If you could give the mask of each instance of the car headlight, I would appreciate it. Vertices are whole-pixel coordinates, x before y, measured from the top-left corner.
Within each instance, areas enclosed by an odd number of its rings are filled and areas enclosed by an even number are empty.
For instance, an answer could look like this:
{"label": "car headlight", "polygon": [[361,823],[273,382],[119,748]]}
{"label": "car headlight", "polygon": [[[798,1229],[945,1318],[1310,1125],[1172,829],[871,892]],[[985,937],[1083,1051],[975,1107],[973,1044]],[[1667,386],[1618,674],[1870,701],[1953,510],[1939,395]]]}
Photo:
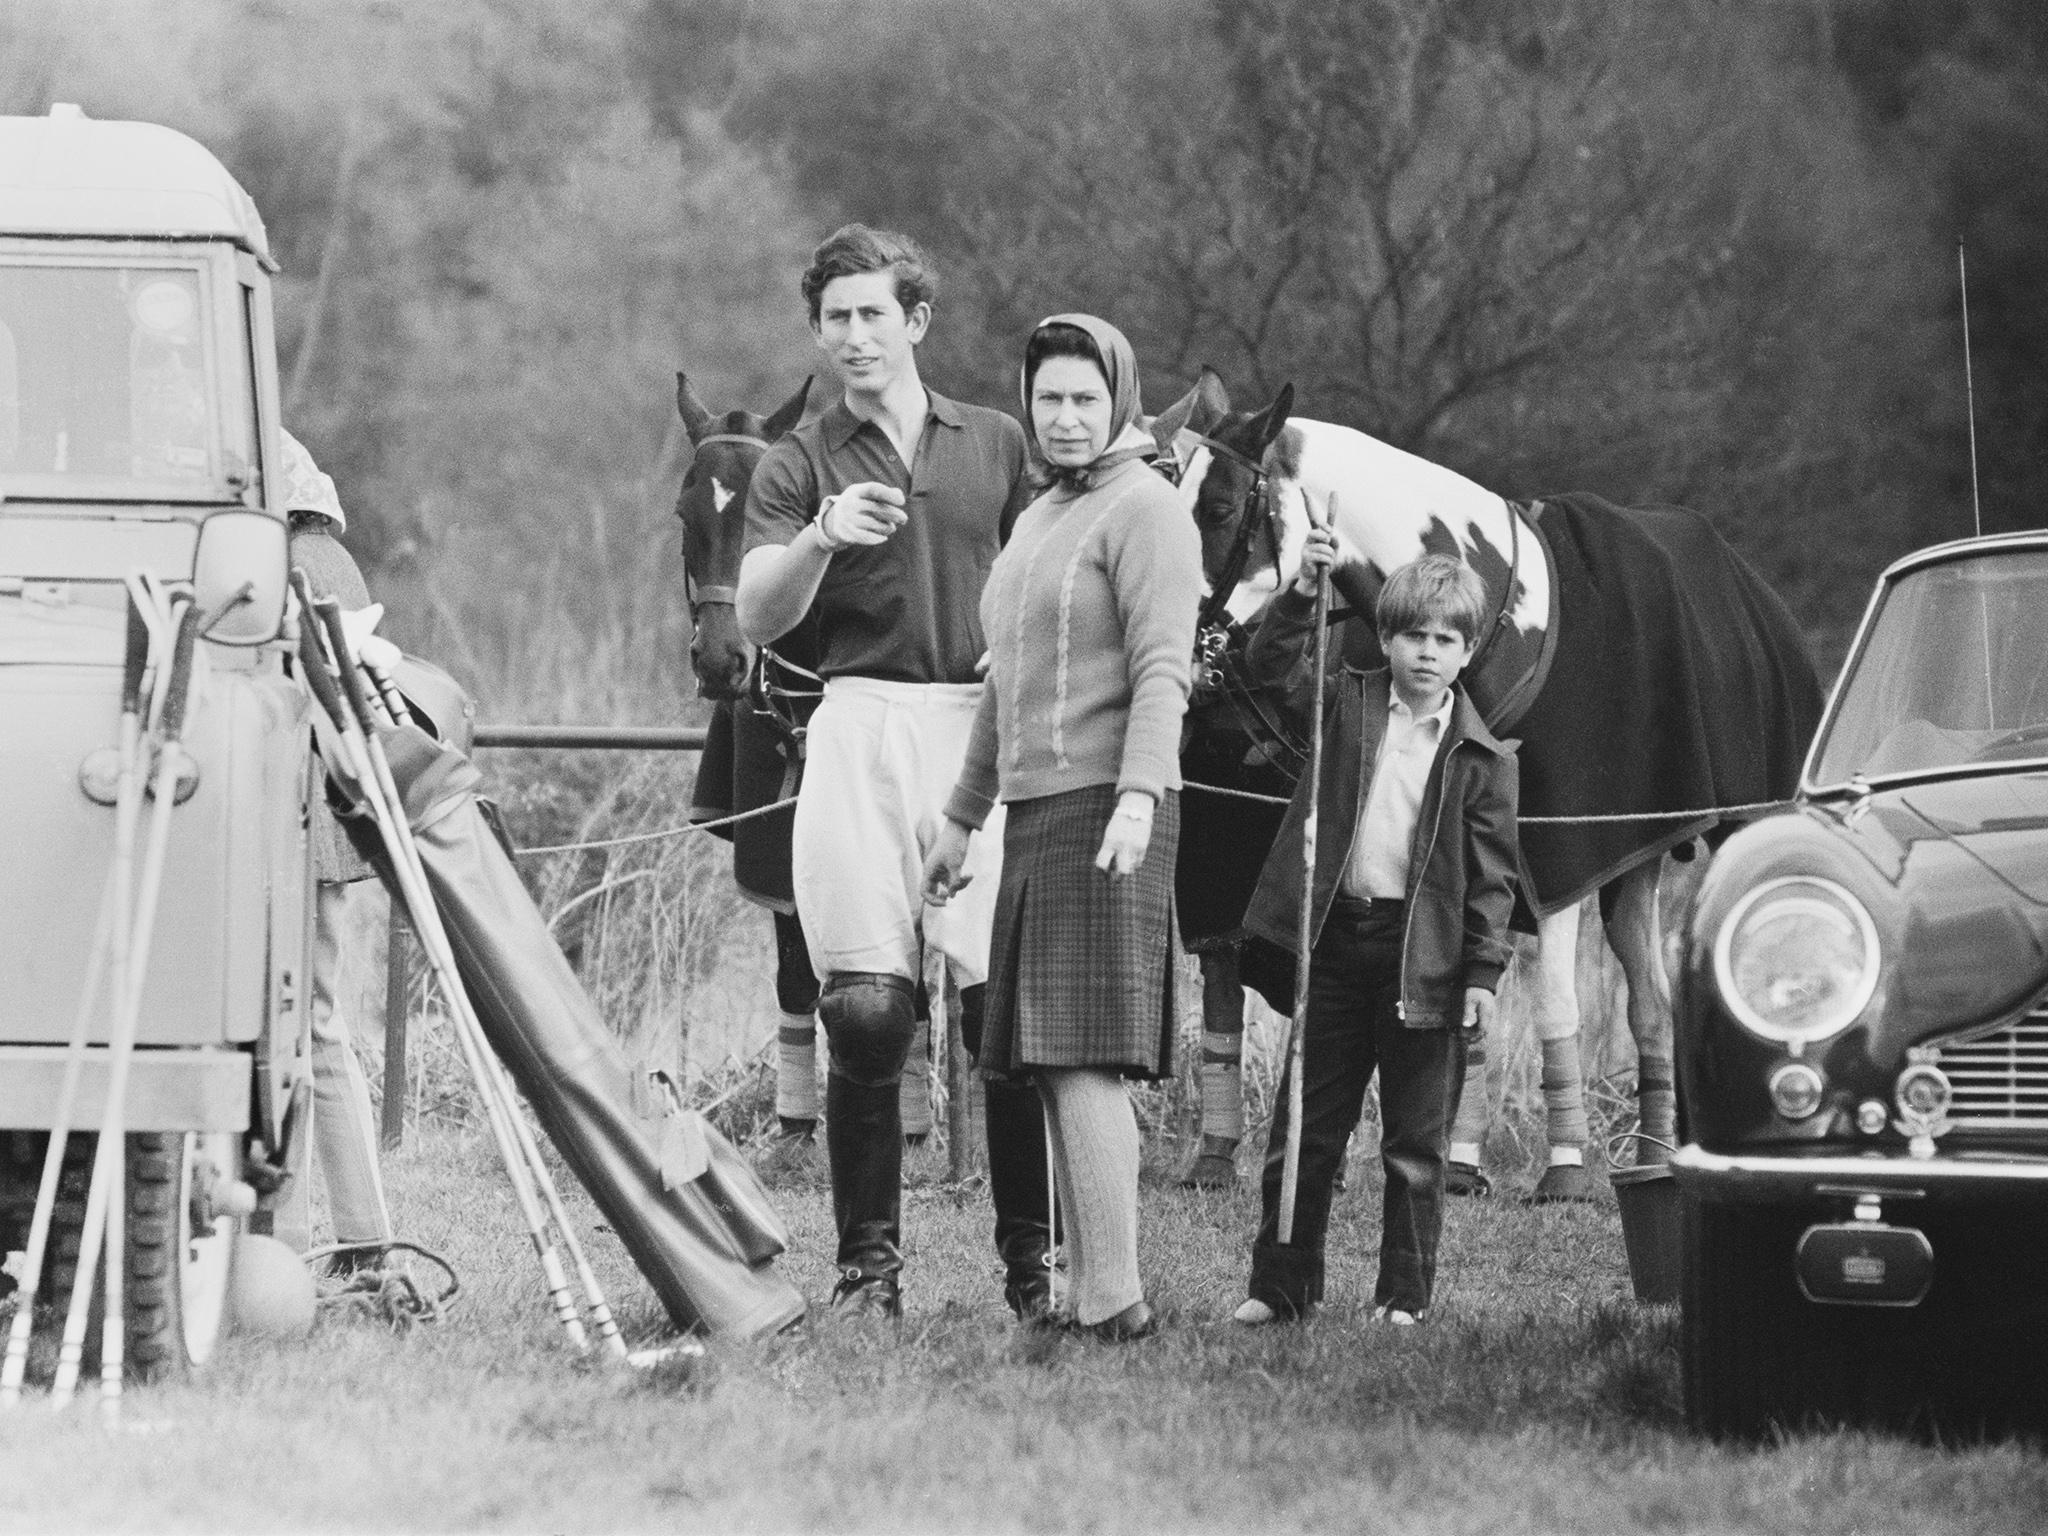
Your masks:
{"label": "car headlight", "polygon": [[1811,876],[1790,876],[1767,881],[1745,894],[1722,923],[1715,946],[1716,979],[1725,1004],[1742,1025],[1764,1038],[1797,1044],[1828,1038],[1850,1025],[1868,1003],[1879,979],[1880,957],[1876,928],[1865,907],[1848,891],[1834,882]]}

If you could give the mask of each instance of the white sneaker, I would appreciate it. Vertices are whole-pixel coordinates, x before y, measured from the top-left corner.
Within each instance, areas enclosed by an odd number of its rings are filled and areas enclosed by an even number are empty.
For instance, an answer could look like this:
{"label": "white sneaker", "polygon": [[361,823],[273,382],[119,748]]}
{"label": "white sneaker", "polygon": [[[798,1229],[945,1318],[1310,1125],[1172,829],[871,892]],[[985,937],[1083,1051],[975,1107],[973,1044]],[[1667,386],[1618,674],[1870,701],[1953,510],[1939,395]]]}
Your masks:
{"label": "white sneaker", "polygon": [[1233,1312],[1233,1321],[1244,1326],[1262,1326],[1276,1321],[1277,1315],[1274,1309],[1265,1303],[1256,1299],[1247,1299]]}
{"label": "white sneaker", "polygon": [[1420,1321],[1420,1315],[1386,1305],[1376,1307],[1372,1315],[1374,1321],[1399,1326],[1415,1327]]}

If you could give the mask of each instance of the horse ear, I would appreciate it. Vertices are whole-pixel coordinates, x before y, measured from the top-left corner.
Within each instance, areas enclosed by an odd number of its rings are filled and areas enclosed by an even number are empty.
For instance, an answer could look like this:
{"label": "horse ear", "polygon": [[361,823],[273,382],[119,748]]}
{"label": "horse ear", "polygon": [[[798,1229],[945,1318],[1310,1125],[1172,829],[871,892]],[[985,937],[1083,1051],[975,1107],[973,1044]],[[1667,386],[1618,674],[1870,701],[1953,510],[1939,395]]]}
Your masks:
{"label": "horse ear", "polygon": [[1178,433],[1186,427],[1196,404],[1196,390],[1193,389],[1145,424],[1162,452],[1172,449]]}
{"label": "horse ear", "polygon": [[764,422],[763,434],[771,443],[788,432],[801,420],[813,379],[808,375],[793,396]]}
{"label": "horse ear", "polygon": [[1246,424],[1244,434],[1248,441],[1246,448],[1250,456],[1259,457],[1276,440],[1285,426],[1292,409],[1294,398],[1294,386],[1289,382],[1284,384],[1270,405]]}
{"label": "horse ear", "polygon": [[712,414],[697,397],[685,373],[680,371],[676,374],[676,397],[678,413],[693,443],[704,433],[711,423]]}
{"label": "horse ear", "polygon": [[1196,431],[1208,433],[1232,410],[1229,395],[1220,375],[1211,365],[1203,364],[1195,390],[1196,402],[1199,409],[1191,423]]}

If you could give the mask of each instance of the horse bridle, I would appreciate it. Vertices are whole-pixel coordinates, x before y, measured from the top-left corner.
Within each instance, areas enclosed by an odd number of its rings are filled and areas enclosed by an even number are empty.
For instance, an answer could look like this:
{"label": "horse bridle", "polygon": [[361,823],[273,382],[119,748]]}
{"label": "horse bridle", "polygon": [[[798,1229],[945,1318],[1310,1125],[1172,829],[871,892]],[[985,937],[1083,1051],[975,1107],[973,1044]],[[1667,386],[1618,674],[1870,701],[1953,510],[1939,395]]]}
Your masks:
{"label": "horse bridle", "polygon": [[1263,465],[1231,446],[1206,435],[1196,433],[1196,440],[1217,454],[1247,470],[1253,478],[1238,511],[1237,526],[1221,575],[1197,614],[1198,643],[1206,648],[1229,599],[1242,579],[1249,561],[1253,539],[1262,528],[1266,532],[1276,569],[1280,559],[1280,542],[1274,514],[1265,494],[1268,477]]}
{"label": "horse bridle", "polygon": [[[737,588],[731,585],[699,585],[686,564],[684,573],[686,602],[694,626],[698,609],[707,605],[736,606]],[[722,443],[756,447],[764,453],[769,445],[766,439],[756,435],[739,433],[714,433],[693,442],[693,456],[709,445]]]}

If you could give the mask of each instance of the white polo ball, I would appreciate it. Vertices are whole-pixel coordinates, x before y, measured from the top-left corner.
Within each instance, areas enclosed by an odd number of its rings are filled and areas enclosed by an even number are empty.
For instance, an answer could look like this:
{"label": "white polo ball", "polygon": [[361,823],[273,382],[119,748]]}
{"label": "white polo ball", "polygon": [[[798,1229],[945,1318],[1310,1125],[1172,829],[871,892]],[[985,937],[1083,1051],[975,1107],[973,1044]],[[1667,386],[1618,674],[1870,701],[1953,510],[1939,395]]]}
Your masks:
{"label": "white polo ball", "polygon": [[310,1271],[291,1247],[271,1236],[243,1233],[237,1235],[229,1291],[229,1316],[236,1328],[259,1336],[277,1338],[302,1337],[312,1329],[315,1313],[316,1288]]}

